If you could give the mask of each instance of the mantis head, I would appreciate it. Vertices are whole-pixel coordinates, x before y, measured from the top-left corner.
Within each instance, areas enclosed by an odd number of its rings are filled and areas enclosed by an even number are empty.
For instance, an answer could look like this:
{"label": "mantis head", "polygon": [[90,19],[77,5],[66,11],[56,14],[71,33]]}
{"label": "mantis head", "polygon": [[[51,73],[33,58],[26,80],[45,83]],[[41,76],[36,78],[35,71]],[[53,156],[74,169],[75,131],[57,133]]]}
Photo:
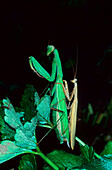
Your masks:
{"label": "mantis head", "polygon": [[77,81],[77,79],[75,77],[74,79],[70,81],[73,83],[76,83]]}
{"label": "mantis head", "polygon": [[56,48],[52,45],[48,45],[47,48],[47,56],[49,56],[54,50]]}

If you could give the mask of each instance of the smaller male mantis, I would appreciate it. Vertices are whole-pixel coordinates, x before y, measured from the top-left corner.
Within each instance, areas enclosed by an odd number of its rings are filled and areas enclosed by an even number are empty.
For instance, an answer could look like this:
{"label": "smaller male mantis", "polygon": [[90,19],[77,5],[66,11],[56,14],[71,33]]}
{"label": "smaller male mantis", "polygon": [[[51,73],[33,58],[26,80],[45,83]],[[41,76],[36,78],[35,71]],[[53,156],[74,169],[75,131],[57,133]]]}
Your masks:
{"label": "smaller male mantis", "polygon": [[[60,143],[63,143],[63,141],[67,141],[68,147],[70,142],[70,144],[72,149],[74,149],[75,133],[76,126],[77,104],[77,86],[76,79],[73,80],[74,86],[71,96],[69,98],[69,94],[67,82],[64,79],[65,86],[64,86],[62,78],[63,78],[62,68],[61,63],[57,49],[55,49],[53,45],[49,45],[47,48],[47,55],[51,54],[53,51],[54,57],[52,63],[52,70],[51,77],[49,74],[38,62],[34,57],[30,56],[29,59],[30,66],[31,68],[38,76],[46,78],[48,81],[53,82],[56,78],[56,81],[52,90],[52,96],[54,96],[54,97],[51,103],[51,107],[52,107],[56,110],[54,111],[53,112],[53,121],[55,125],[57,122],[57,127],[56,129],[57,135],[60,141]],[[68,122],[68,116],[66,102],[65,103],[66,97],[70,101],[72,100],[73,96],[75,96],[73,102],[69,108],[70,108],[70,112],[69,116],[70,118],[70,122]],[[57,110],[61,110],[64,113],[62,117],[62,113]],[[70,131],[70,135],[69,137],[69,133]]]}
{"label": "smaller male mantis", "polygon": [[63,89],[67,99],[68,99],[70,103],[73,98],[73,101],[71,105],[72,106],[68,106],[68,109],[70,109],[69,116],[69,123],[70,139],[70,143],[72,151],[74,149],[75,141],[76,126],[77,114],[78,99],[77,96],[77,79],[74,78],[74,79],[70,81],[74,84],[74,86],[70,97],[69,94],[68,85],[66,80],[63,80],[65,84],[65,86],[61,85],[63,86]]}

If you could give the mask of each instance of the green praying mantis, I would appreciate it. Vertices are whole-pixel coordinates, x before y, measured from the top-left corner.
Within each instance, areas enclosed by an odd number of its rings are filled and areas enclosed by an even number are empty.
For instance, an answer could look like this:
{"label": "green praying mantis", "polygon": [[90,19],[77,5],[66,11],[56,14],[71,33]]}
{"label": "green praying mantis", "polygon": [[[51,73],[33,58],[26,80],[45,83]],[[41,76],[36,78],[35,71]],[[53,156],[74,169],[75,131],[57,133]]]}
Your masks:
{"label": "green praying mantis", "polygon": [[[70,96],[69,93],[67,81],[63,80],[63,75],[61,62],[58,51],[53,45],[48,45],[47,50],[47,56],[48,56],[52,53],[53,53],[52,68],[52,69],[51,75],[42,67],[36,59],[32,56],[29,57],[29,63],[31,68],[38,76],[43,77],[49,81],[50,82],[54,82],[54,86],[51,92],[51,96],[53,96],[53,99],[51,103],[51,108],[53,108],[53,123],[56,124],[56,130],[57,136],[60,141],[61,145],[64,141],[66,141],[69,148],[70,146],[72,150],[74,149],[75,141],[76,126],[77,110],[78,101],[77,96],[77,81],[75,78],[72,80],[70,81],[75,85]],[[69,102],[69,105],[72,100],[72,103],[70,106],[67,106],[66,101],[67,98]],[[69,113],[68,115],[68,110],[70,110]]]}

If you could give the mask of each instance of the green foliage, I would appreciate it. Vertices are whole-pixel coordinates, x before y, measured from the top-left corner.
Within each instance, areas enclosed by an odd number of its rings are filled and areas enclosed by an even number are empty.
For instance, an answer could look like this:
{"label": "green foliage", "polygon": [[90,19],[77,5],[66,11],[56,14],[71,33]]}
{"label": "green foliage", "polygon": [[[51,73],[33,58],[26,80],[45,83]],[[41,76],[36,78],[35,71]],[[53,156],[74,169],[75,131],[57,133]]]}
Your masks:
{"label": "green foliage", "polygon": [[[48,164],[43,167],[43,169],[50,169],[51,167],[54,169],[100,169],[102,170],[111,169],[112,165],[112,142],[108,142],[104,150],[101,154],[102,156],[99,155],[94,151],[92,146],[90,147],[87,145],[77,137],[75,137],[80,144],[80,149],[81,155],[77,156],[66,152],[61,150],[55,150],[45,156],[40,150],[38,145],[41,140],[37,143],[36,134],[36,127],[37,125],[51,128],[51,130],[46,133],[42,139],[42,141],[46,135],[53,129],[52,123],[50,121],[50,113],[51,97],[46,93],[41,99],[35,89],[32,85],[27,85],[27,87],[24,91],[20,104],[20,108],[14,108],[9,99],[4,99],[2,104],[0,100],[0,121],[1,139],[3,140],[0,144],[0,163],[7,161],[14,157],[25,153],[27,155],[23,155],[20,161],[19,169],[32,169],[37,170],[36,158],[33,154],[41,156]],[[87,113],[86,116],[84,114],[84,119],[85,123],[89,123],[92,117],[92,127],[96,124],[100,125],[105,120],[104,127],[108,126],[108,119],[112,120],[112,98],[110,102],[103,113],[97,111],[95,115],[93,107],[89,102],[87,109],[83,113]],[[42,66],[37,62],[36,62],[33,57],[30,57],[30,67],[36,72],[39,68],[39,74],[46,78],[49,82],[55,81],[55,77],[56,67],[61,67],[60,60],[57,62],[59,63],[53,62],[52,68],[55,70],[51,77]],[[66,111],[66,117],[63,113],[62,122],[62,126],[58,126],[59,135],[65,138],[65,140],[69,139],[68,120],[68,114],[66,104],[65,107],[64,114]],[[58,88],[58,85],[54,90],[52,94],[57,94],[52,101],[52,105],[59,103],[63,99],[65,95],[62,88]],[[68,6],[76,6],[79,4],[79,0],[70,0],[67,2]],[[63,74],[61,69],[56,73],[57,75],[61,73]],[[58,108],[62,111],[63,107],[61,108],[62,104],[60,104]],[[54,124],[54,128],[58,124],[56,119]],[[68,130],[68,139],[64,136]],[[60,84],[62,84],[62,76],[59,80]],[[59,111],[58,114],[60,113],[59,119],[61,118],[61,114]],[[66,67],[71,67],[65,63]],[[59,93],[64,95],[60,97]],[[67,129],[65,127],[67,121]],[[49,52],[53,51],[51,48]],[[59,57],[58,52],[57,53],[57,57]],[[65,117],[65,124],[63,121]],[[87,1],[83,0],[82,3]],[[60,131],[65,128],[61,133]],[[54,115],[56,116],[55,112],[54,110]],[[99,159],[95,159],[95,155],[97,158]],[[56,81],[58,80],[58,75]],[[45,143],[46,147],[48,145]],[[56,60],[54,57],[54,61]],[[36,66],[33,68],[34,65]],[[34,63],[32,61],[34,60]]]}
{"label": "green foliage", "polygon": [[35,104],[37,107],[36,108],[37,112],[37,116],[38,124],[47,124],[45,123],[49,124],[50,122],[50,106],[51,100],[50,96],[45,94],[45,96],[41,98],[41,101],[40,99],[37,92],[35,92]]}
{"label": "green foliage", "polygon": [[[53,161],[59,168],[59,169],[63,169],[67,168],[72,169],[74,167],[80,166],[84,161],[84,158],[81,156],[77,156],[73,154],[68,153],[62,150],[55,150],[51,152],[52,153],[47,154],[47,157]],[[50,167],[49,166],[45,166],[44,169],[44,170],[48,170],[48,169],[50,170]]]}
{"label": "green foliage", "polygon": [[[50,105],[51,99],[49,95],[45,94],[45,96],[40,99],[38,93],[34,91],[34,99],[32,103],[28,102],[30,103],[28,104],[34,105],[35,111],[31,112],[36,115],[28,122],[28,121],[23,124],[22,121],[26,113],[19,111],[20,110],[19,108],[15,110],[9,99],[4,99],[0,109],[0,123],[1,127],[2,139],[3,140],[0,145],[0,163],[2,163],[9,160],[14,157],[20,155],[24,153],[29,153],[31,154],[26,154],[22,156],[19,167],[18,167],[20,170],[25,169],[32,169],[36,170],[37,168],[36,160],[34,154],[40,155],[45,160],[48,164],[43,167],[43,169],[52,169],[50,165],[51,165],[51,159],[54,169],[60,168],[58,169],[66,169],[64,168],[73,169],[99,169],[103,170],[110,169],[112,162],[112,143],[111,141],[106,144],[104,151],[100,154],[103,155],[100,159],[96,159],[95,160],[93,147],[88,147],[87,145],[83,146],[80,146],[81,155],[79,156],[74,155],[61,150],[55,150],[48,154],[47,155],[47,159],[45,155],[43,156],[40,154],[42,154],[37,146],[37,141],[35,132],[36,126],[36,124],[45,126],[47,124],[49,124],[50,120]],[[89,113],[90,117],[93,114],[93,110],[91,105],[88,106]],[[108,108],[109,112],[111,110],[111,106],[109,104]],[[37,149],[37,152],[34,152],[33,149]],[[22,108],[23,112],[25,109]],[[27,119],[27,114],[26,116],[26,121]]]}
{"label": "green foliage", "polygon": [[36,144],[37,140],[36,142],[35,132],[37,120],[37,119],[36,115],[35,117],[31,119],[31,123],[27,122],[23,125],[25,126],[21,126],[16,129],[15,139],[16,143],[17,146],[24,147],[30,149],[36,149]]}
{"label": "green foliage", "polygon": [[37,120],[38,120],[37,124],[39,125],[43,124],[47,124],[50,123],[50,107],[51,99],[49,95],[45,94],[45,96],[43,96],[40,100],[40,98],[33,85],[26,85],[26,89],[24,90],[24,94],[22,96],[22,101],[20,102],[20,106],[23,111],[25,112],[24,117],[24,122],[29,121],[30,121],[32,117],[34,117],[37,113]]}
{"label": "green foliage", "polygon": [[25,123],[26,121],[30,121],[32,117],[34,117],[36,113],[36,109],[34,108],[36,108],[34,102],[34,95],[36,91],[36,90],[33,85],[26,85],[26,87],[24,91],[24,94],[22,95],[22,99],[20,103],[21,110],[22,109],[25,113],[24,117],[25,121],[24,119]]}
{"label": "green foliage", "polygon": [[[92,116],[94,112],[92,107],[91,103],[88,103],[88,108],[83,110],[83,112],[84,118],[83,116],[85,123],[88,123],[89,120],[91,116],[91,114]],[[87,115],[86,113],[87,111]]]}
{"label": "green foliage", "polygon": [[23,117],[24,112],[19,112],[21,113],[15,112],[15,110],[11,103],[9,99],[4,99],[3,102],[4,106],[3,104],[4,108],[5,115],[4,119],[6,123],[7,122],[12,128],[16,129],[20,126],[22,126],[22,124],[20,118]]}
{"label": "green foliage", "polygon": [[81,169],[86,169],[95,170],[93,169],[98,170],[111,170],[112,166],[112,155],[105,155],[105,156],[100,159],[102,160],[95,159],[91,162],[85,163],[78,167],[74,167],[76,168]]}
{"label": "green foliage", "polygon": [[[0,106],[2,106],[1,111],[0,109],[1,114],[0,121],[1,129],[3,134],[7,139],[8,133],[5,134],[6,129],[7,131],[6,127],[8,127],[14,131],[13,136],[13,141],[9,140],[5,140],[1,142],[0,147],[0,163],[2,163],[9,160],[14,157],[24,153],[31,153],[39,155],[47,162],[53,167],[57,168],[46,156],[42,153],[37,145],[37,141],[35,132],[37,123],[37,121],[40,125],[42,122],[43,126],[45,122],[46,125],[46,122],[43,118],[43,111],[46,111],[45,116],[48,118],[45,120],[50,120],[50,100],[51,102],[50,96],[46,95],[40,99],[38,95],[38,93],[36,93],[34,101],[34,105],[36,105],[37,111],[35,115],[31,120],[29,123],[28,121],[23,124],[21,120],[23,119],[24,113],[25,112],[18,112],[16,111],[8,98],[7,99],[3,99],[3,105],[1,104]],[[20,163],[19,169],[20,169],[24,166],[26,170],[26,167],[33,167],[33,169],[36,169],[36,164],[35,157],[30,154],[30,156],[24,156]],[[38,152],[31,151],[34,149],[38,150],[36,151]],[[11,139],[12,135],[10,136],[9,134],[9,138]],[[2,108],[4,108],[4,113],[3,115],[3,110]],[[32,156],[32,159],[31,161],[31,155]],[[46,108],[45,110],[42,108]],[[16,109],[19,110],[19,108]],[[39,113],[40,117],[38,115]],[[42,117],[42,119],[39,118]],[[48,112],[48,116],[47,114]],[[4,121],[3,119],[4,117]],[[4,128],[4,132],[3,130]],[[27,163],[26,161],[27,159]]]}
{"label": "green foliage", "polygon": [[0,111],[0,125],[1,139],[4,140],[14,140],[15,130],[8,125],[4,120],[4,111],[2,105],[2,101],[0,101],[0,106],[1,104]]}
{"label": "green foliage", "polygon": [[[3,140],[0,145],[0,163],[2,163],[9,160],[14,157],[24,153],[29,153],[31,154],[26,154],[22,156],[19,167],[18,167],[20,170],[25,169],[32,169],[36,170],[37,168],[36,160],[34,154],[42,155],[37,151],[36,153],[31,149],[36,149],[37,147],[36,142],[37,144],[36,133],[35,135],[36,124],[46,127],[46,124],[50,124],[50,107],[51,99],[49,95],[45,94],[41,99],[36,91],[33,86],[29,85],[28,85],[24,92],[24,94],[22,98],[21,107],[22,108],[16,108],[15,110],[9,99],[3,99],[3,105],[1,101],[0,104],[0,116],[1,136],[2,140]],[[66,169],[64,168],[73,169],[101,169],[103,170],[110,169],[112,162],[112,143],[111,141],[106,144],[104,151],[100,154],[105,156],[103,156],[100,160],[94,158],[94,151],[92,146],[88,147],[87,145],[83,146],[80,145],[80,147],[81,155],[79,156],[74,155],[61,150],[62,151],[56,150],[46,155],[53,162],[55,166],[60,168],[61,169]],[[87,117],[86,122],[88,122],[90,118],[94,113],[91,103],[88,106],[88,113]],[[111,117],[111,113],[112,107],[111,108],[112,99],[107,107],[107,111]],[[48,160],[49,165],[48,164],[43,167],[43,169],[52,169]],[[30,120],[28,121],[24,121],[23,125],[22,121],[24,118],[25,116],[25,120]],[[98,117],[94,118],[98,123]],[[46,157],[42,158],[46,160]],[[101,119],[99,119],[99,123]]]}
{"label": "green foliage", "polygon": [[18,147],[15,142],[14,140],[14,142],[6,140],[4,141],[2,141],[0,145],[0,164],[6,161],[7,161],[12,158],[21,154],[29,152],[31,153],[32,151],[26,148]]}
{"label": "green foliage", "polygon": [[16,130],[15,136],[14,137],[15,141],[11,142],[13,141],[6,140],[2,141],[0,147],[0,163],[2,163],[20,154],[28,152],[32,152],[31,148],[32,149],[36,149],[36,143],[35,130],[37,121],[37,117],[35,115],[35,117],[31,119],[31,123],[27,122],[23,125],[21,122],[20,118],[23,116],[23,112],[17,113],[14,108],[9,100],[10,99],[4,99],[3,102],[4,110],[5,114],[4,119],[7,124],[11,127]]}
{"label": "green foliage", "polygon": [[[2,132],[1,139],[4,140],[14,140],[15,130],[13,129],[6,123],[5,122],[2,117],[1,119],[0,117],[0,127],[1,125],[0,130],[1,134]],[[1,115],[0,114],[0,116],[1,116]]]}
{"label": "green foliage", "polygon": [[112,122],[112,113],[111,115],[112,111],[112,99],[111,97],[110,101],[107,106],[106,106],[104,111],[102,112],[97,111],[96,114],[93,108],[91,103],[88,104],[88,108],[83,110],[83,119],[85,123],[89,123],[87,122],[92,121],[92,126],[95,126],[97,123],[97,125],[101,125],[102,122],[104,122],[103,125],[104,128],[106,128],[108,124],[108,120],[111,120]]}
{"label": "green foliage", "polygon": [[[90,169],[90,170],[94,170],[94,169],[100,169],[100,170],[110,170],[112,166],[112,155],[105,155],[105,156],[101,157],[100,161],[99,159],[93,159],[93,149],[92,148],[90,148],[91,151],[89,151],[89,154],[92,155],[91,157],[92,158],[91,160],[89,159],[89,161],[87,160],[87,153],[88,151],[87,150],[90,149],[87,147],[86,148],[83,148],[83,151],[82,152],[83,152],[83,154],[79,156],[76,156],[77,155],[71,154],[64,151],[60,151],[60,150],[55,150],[50,153],[47,156],[49,159],[52,159],[53,162],[59,167],[59,169],[65,169],[66,168],[66,169]],[[44,170],[50,170],[50,169],[53,169],[46,165],[44,166],[44,168],[43,168]],[[90,152],[92,153],[92,154],[90,154]],[[86,151],[84,151],[85,149]],[[85,153],[86,153],[86,154]],[[86,155],[86,156],[85,156]]]}
{"label": "green foliage", "polygon": [[22,169],[27,170],[37,170],[36,158],[35,157],[33,154],[26,154],[24,155],[23,155],[20,161],[20,164],[18,168],[20,170],[24,170]]}
{"label": "green foliage", "polygon": [[92,146],[89,147],[88,145],[82,146],[80,143],[80,150],[82,154],[85,158],[85,160],[86,158],[88,162],[93,160],[94,158],[94,151]]}
{"label": "green foliage", "polygon": [[104,150],[101,152],[101,155],[106,155],[111,154],[112,156],[112,141],[109,141],[105,146]]}

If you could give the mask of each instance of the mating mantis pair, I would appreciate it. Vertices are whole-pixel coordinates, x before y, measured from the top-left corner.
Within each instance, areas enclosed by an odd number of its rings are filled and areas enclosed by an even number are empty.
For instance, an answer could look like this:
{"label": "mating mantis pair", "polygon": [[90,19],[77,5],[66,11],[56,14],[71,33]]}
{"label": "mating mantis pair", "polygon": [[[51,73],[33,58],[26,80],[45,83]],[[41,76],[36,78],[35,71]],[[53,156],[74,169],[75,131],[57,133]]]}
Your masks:
{"label": "mating mantis pair", "polygon": [[[75,141],[76,126],[77,110],[78,101],[77,98],[77,81],[75,78],[72,80],[71,81],[74,85],[73,92],[72,90],[71,97],[69,94],[68,85],[66,80],[63,80],[63,74],[62,69],[61,62],[58,51],[53,45],[49,45],[47,48],[47,56],[53,53],[52,70],[51,76],[43,67],[42,67],[34,57],[30,56],[29,59],[30,66],[31,68],[37,75],[46,79],[50,82],[54,82],[55,80],[54,86],[51,92],[51,94],[53,97],[53,99],[51,103],[51,107],[53,108],[53,123],[56,124],[56,130],[57,136],[59,139],[61,144],[62,143],[65,141],[66,141],[68,146],[71,147],[72,151],[74,149]],[[69,106],[67,106],[66,101],[67,98],[69,102],[69,104],[72,100],[73,97],[73,101],[71,105]],[[69,113],[68,115],[68,110],[70,110]]]}

